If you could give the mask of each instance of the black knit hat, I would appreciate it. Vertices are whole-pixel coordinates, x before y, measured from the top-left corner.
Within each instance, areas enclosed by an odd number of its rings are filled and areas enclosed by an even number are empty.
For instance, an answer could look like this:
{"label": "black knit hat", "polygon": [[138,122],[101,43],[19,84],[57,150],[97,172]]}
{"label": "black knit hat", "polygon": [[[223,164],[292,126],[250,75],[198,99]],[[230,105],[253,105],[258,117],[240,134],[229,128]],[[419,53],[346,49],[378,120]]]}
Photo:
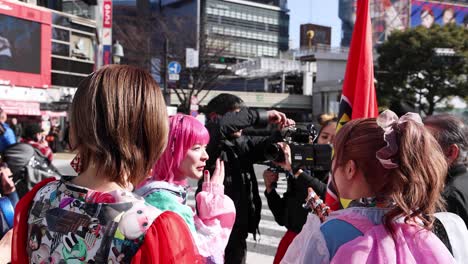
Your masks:
{"label": "black knit hat", "polygon": [[30,123],[32,124],[29,124],[25,127],[23,135],[24,137],[30,139],[34,139],[37,133],[41,133],[44,132],[44,131],[39,124],[35,123]]}

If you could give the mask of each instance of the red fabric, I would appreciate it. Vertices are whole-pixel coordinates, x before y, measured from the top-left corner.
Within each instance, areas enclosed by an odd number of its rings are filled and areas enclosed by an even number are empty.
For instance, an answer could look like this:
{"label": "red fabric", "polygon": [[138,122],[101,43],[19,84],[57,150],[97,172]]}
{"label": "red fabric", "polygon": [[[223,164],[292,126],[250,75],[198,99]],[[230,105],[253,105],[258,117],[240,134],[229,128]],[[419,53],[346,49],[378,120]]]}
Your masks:
{"label": "red fabric", "polygon": [[203,258],[199,255],[190,232],[187,225],[181,217],[175,213],[170,211],[166,211],[157,218],[145,235],[144,242],[135,255],[132,260],[132,264],[169,264],[192,263],[203,263]]}
{"label": "red fabric", "polygon": [[12,252],[11,259],[13,264],[20,263],[18,264],[23,264],[29,263],[28,255],[26,250],[27,246],[28,226],[27,220],[28,222],[29,211],[33,200],[37,192],[45,185],[50,182],[55,181],[55,178],[47,178],[37,184],[20,200],[16,206],[15,211],[14,226],[13,230],[12,247]]}
{"label": "red fabric", "polygon": [[[144,243],[137,252],[131,262],[135,264],[139,263],[150,264],[202,263],[203,259],[198,253],[190,232],[184,220],[174,212],[167,211],[161,214],[154,222],[145,235]],[[12,264],[23,264],[29,263],[28,255],[26,250],[27,246],[28,225],[27,223],[31,204],[38,190],[48,183],[54,181],[54,178],[47,178],[34,186],[18,203],[15,210],[15,214],[12,244]]]}
{"label": "red fabric", "polygon": [[[375,117],[378,115],[378,110],[375,86],[374,85],[372,28],[369,10],[369,4],[370,0],[359,0],[357,4],[356,20],[353,31],[343,86],[342,97],[340,102],[339,123],[337,127],[337,131],[348,121],[352,119]],[[334,189],[331,185],[326,193],[325,202],[332,210],[339,210],[341,205]]]}
{"label": "red fabric", "polygon": [[374,83],[373,58],[372,28],[369,10],[369,4],[370,0],[360,0],[357,6],[357,15],[352,37],[344,80],[342,96],[347,98],[352,110],[352,119],[367,117],[376,117],[378,114],[378,110],[376,94]]}
{"label": "red fabric", "polygon": [[78,153],[70,163],[70,166],[74,169],[77,174],[80,174],[82,169],[81,159],[79,155]]}
{"label": "red fabric", "polygon": [[279,264],[283,258],[289,246],[297,235],[298,234],[289,230],[288,230],[283,237],[280,242],[275,256],[273,264]]}
{"label": "red fabric", "polygon": [[49,146],[48,146],[32,140],[26,140],[22,139],[22,143],[26,143],[41,151],[41,153],[49,159],[49,161],[52,161],[53,159],[53,153]]}
{"label": "red fabric", "polygon": [[330,183],[329,183],[327,187],[327,191],[325,197],[325,204],[329,206],[332,211],[336,211],[337,210],[342,209],[340,201],[336,193],[336,187]]}

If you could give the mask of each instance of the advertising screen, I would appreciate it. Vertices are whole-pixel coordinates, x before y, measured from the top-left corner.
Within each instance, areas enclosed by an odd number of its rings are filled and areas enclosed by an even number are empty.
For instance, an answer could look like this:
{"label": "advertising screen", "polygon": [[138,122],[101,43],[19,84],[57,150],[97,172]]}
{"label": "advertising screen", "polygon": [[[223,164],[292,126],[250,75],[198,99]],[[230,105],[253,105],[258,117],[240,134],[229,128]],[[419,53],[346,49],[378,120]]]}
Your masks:
{"label": "advertising screen", "polygon": [[[374,45],[384,42],[393,31],[398,30],[403,30],[407,28],[409,24],[409,18],[410,0],[371,0],[369,8],[371,19]],[[343,32],[341,46],[350,46],[352,33],[356,17],[357,4],[358,0],[339,0],[339,16],[343,23],[342,28]]]}
{"label": "advertising screen", "polygon": [[41,27],[40,23],[0,14],[0,69],[3,70],[20,72],[40,74],[41,67]]}
{"label": "advertising screen", "polygon": [[461,26],[468,27],[468,6],[454,4],[435,2],[416,0],[411,0],[411,27],[421,26],[428,27],[432,26],[434,24],[445,25],[451,23],[455,23]]}
{"label": "advertising screen", "polygon": [[0,85],[20,86],[46,88],[51,85],[51,13],[43,9],[39,9],[20,3],[0,0]]}

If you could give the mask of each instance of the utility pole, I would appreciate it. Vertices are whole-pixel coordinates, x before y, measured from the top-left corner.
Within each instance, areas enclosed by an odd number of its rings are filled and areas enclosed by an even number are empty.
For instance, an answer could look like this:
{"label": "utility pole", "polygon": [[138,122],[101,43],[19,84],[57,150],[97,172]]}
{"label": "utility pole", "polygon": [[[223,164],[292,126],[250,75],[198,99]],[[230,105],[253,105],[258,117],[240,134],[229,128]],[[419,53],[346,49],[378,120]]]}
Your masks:
{"label": "utility pole", "polygon": [[164,46],[163,66],[163,81],[164,79],[163,95],[167,106],[170,102],[170,97],[168,85],[168,63],[169,45],[169,41],[167,37],[165,37]]}

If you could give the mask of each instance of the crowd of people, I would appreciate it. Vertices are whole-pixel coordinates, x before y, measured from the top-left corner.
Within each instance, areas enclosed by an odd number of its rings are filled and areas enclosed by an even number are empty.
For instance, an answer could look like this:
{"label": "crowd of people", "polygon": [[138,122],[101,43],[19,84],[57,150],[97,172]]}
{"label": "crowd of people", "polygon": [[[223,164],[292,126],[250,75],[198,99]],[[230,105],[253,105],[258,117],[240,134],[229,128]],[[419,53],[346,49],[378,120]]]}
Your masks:
{"label": "crowd of people", "polygon": [[[168,117],[161,90],[149,73],[131,66],[112,65],[104,67],[88,76],[80,83],[72,103],[70,113],[69,146],[77,155],[72,163],[79,176],[48,178],[37,183],[17,202],[13,227],[0,242],[0,250],[11,251],[11,263],[246,263],[247,239],[250,232],[257,239],[262,207],[261,195],[265,195],[276,222],[288,229],[278,246],[274,263],[461,263],[468,258],[468,177],[467,170],[468,137],[466,124],[452,115],[435,115],[423,119],[416,113],[406,113],[399,116],[387,109],[376,118],[364,118],[349,121],[336,132],[338,122],[334,116],[321,116],[319,134],[306,144],[332,145],[331,166],[328,170],[315,170],[292,163],[292,150],[279,131],[297,125],[283,113],[275,110],[266,111],[249,108],[242,99],[231,94],[219,94],[206,105],[206,125],[189,115],[179,114]],[[38,125],[12,129],[6,123],[6,114],[0,110],[3,133],[0,142],[1,152],[18,141],[15,130],[22,130],[22,141],[38,149],[47,157],[52,153],[40,146],[42,131]],[[269,169],[264,172],[265,192],[260,194],[253,164],[264,162],[268,158],[264,150],[273,144],[279,146],[284,159],[272,162],[287,175],[287,192],[277,193],[278,172]],[[343,209],[332,212],[323,204],[328,186],[333,186]],[[16,190],[7,167],[1,167],[2,195],[10,196]],[[198,180],[195,209],[187,205],[187,179]],[[271,135],[244,133],[249,128],[262,128],[273,127]],[[315,193],[314,203],[308,203]],[[314,205],[323,209],[318,213]]]}

